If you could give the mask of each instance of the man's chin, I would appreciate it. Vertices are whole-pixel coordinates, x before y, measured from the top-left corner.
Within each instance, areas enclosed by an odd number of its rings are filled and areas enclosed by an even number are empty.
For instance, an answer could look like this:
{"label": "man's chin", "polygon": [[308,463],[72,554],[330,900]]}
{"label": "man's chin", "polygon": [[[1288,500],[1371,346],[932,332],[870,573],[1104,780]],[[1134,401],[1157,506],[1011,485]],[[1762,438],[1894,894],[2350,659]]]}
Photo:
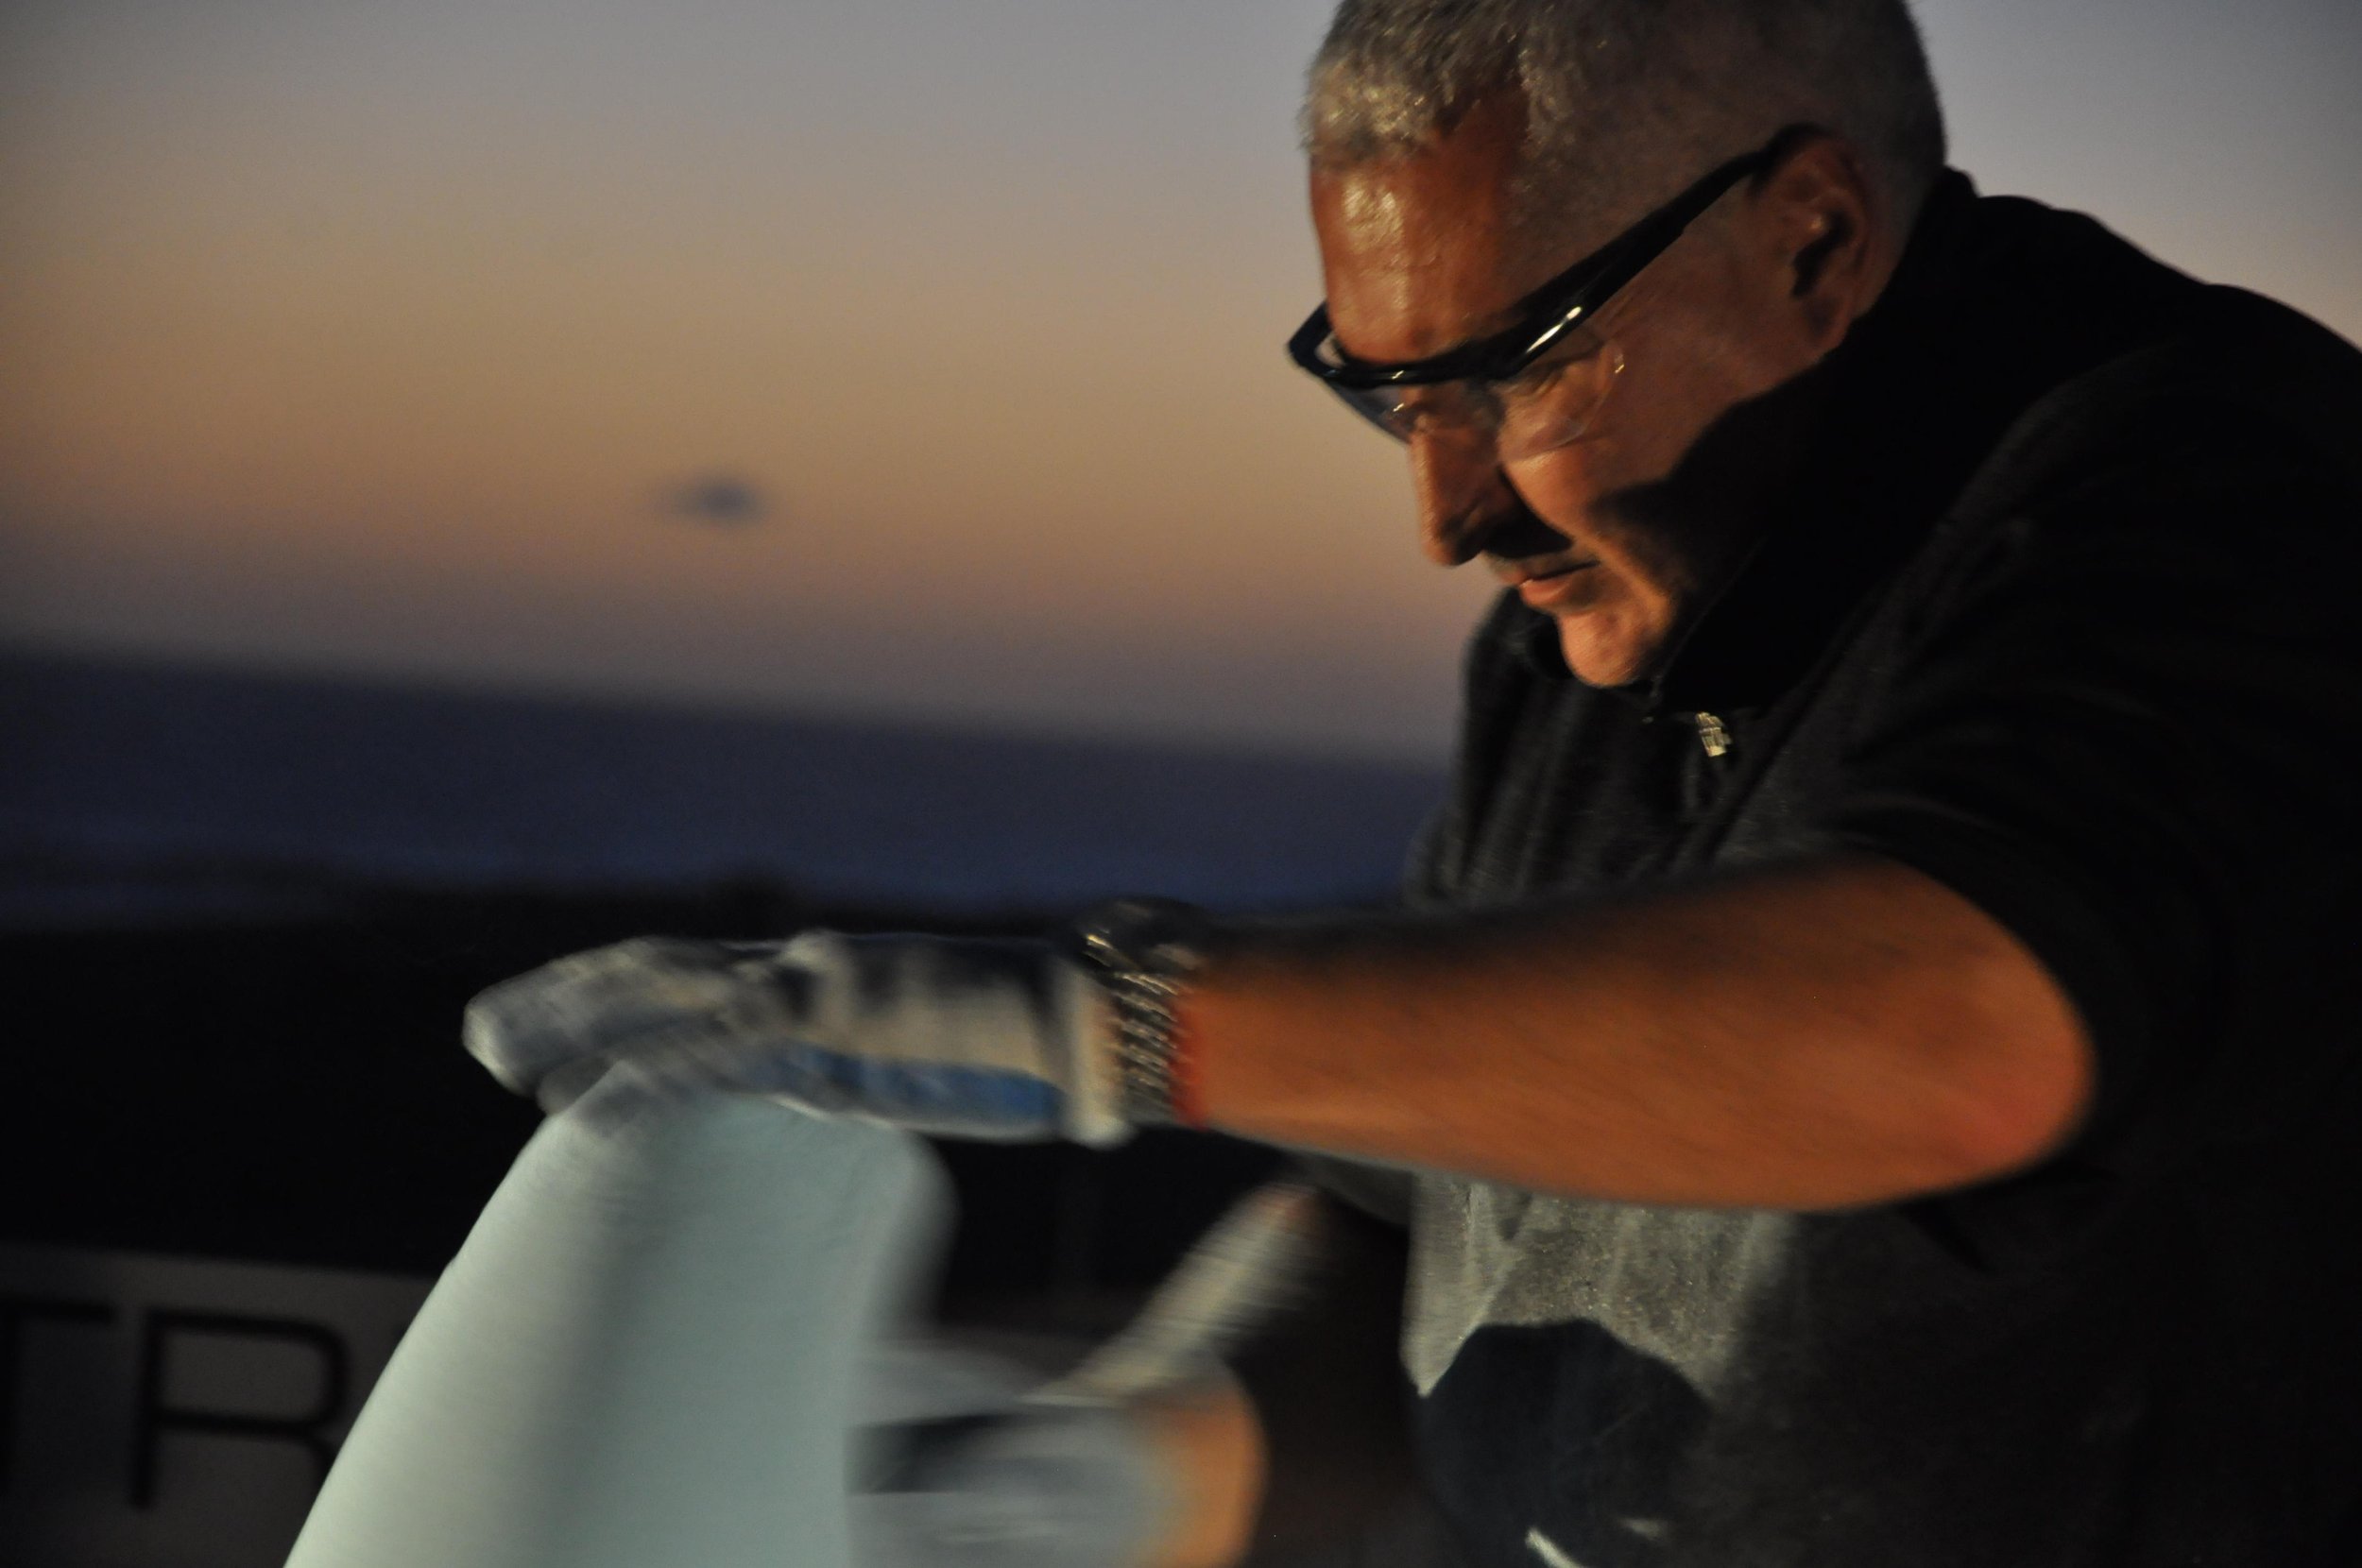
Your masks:
{"label": "man's chin", "polygon": [[1585,685],[1597,688],[1621,687],[1642,680],[1656,671],[1668,640],[1662,629],[1633,624],[1631,620],[1592,612],[1557,618],[1561,652],[1572,674]]}

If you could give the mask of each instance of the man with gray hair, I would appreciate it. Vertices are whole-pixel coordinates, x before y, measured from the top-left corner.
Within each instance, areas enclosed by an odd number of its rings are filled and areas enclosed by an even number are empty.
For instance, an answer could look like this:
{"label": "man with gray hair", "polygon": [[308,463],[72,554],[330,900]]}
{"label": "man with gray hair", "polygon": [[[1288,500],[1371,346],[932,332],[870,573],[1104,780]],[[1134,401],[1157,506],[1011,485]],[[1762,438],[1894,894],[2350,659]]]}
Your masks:
{"label": "man with gray hair", "polygon": [[[1304,128],[1326,297],[1290,344],[1298,366],[1407,452],[1426,551],[1442,565],[1482,561],[1506,589],[1472,640],[1455,793],[1415,853],[1404,912],[1246,927],[1135,904],[1089,922],[1080,946],[999,953],[907,937],[665,956],[659,983],[644,952],[518,982],[478,1008],[478,1052],[522,1087],[590,1059],[956,1133],[1113,1140],[1131,1125],[1177,1120],[1318,1153],[1333,1230],[1376,1259],[1408,1235],[1398,1339],[1421,1474],[1481,1568],[2148,1568],[2362,1562],[2362,1153],[2351,777],[2336,758],[2362,714],[2362,627],[2341,601],[2362,564],[2362,354],[2276,304],[2173,273],[2083,218],[1979,195],[1951,171],[1928,67],[1903,0],[1344,0],[1312,71]],[[1350,1309],[1394,1311],[1394,1290],[1335,1288],[1236,1360],[1245,1388],[1196,1407],[1180,1516],[1200,1521],[1313,1494],[1332,1513],[1389,1421],[1352,1419]],[[1199,1530],[1196,1561],[1230,1560],[1241,1540]]]}

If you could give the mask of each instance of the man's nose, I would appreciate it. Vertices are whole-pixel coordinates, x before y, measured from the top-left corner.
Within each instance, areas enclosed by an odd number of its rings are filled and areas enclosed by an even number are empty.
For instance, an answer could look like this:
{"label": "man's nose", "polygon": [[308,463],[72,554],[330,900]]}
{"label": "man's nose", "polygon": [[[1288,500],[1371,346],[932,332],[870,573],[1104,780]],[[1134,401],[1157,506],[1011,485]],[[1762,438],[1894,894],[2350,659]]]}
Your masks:
{"label": "man's nose", "polygon": [[1431,434],[1422,430],[1410,442],[1411,466],[1424,554],[1439,566],[1455,567],[1478,556],[1501,518],[1516,509],[1516,502],[1500,471],[1491,441],[1461,433]]}

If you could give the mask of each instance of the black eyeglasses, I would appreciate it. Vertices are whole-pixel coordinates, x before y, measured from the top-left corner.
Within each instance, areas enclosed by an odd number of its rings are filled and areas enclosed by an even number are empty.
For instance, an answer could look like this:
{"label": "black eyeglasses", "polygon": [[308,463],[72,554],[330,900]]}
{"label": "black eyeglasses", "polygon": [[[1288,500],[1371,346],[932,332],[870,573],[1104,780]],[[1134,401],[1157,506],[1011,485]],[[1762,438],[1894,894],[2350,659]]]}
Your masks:
{"label": "black eyeglasses", "polygon": [[[1735,185],[1771,167],[1800,128],[1789,128],[1758,150],[1721,164],[1610,242],[1545,283],[1520,302],[1515,326],[1423,360],[1384,364],[1357,360],[1337,345],[1325,302],[1313,312],[1287,345],[1295,364],[1319,380],[1358,414],[1395,438],[1407,441],[1424,424],[1442,423],[1489,434],[1503,460],[1532,455],[1579,440],[1587,431],[1624,364],[1620,350],[1591,328],[1596,315]],[[1449,389],[1415,398],[1405,394],[1414,388]]]}

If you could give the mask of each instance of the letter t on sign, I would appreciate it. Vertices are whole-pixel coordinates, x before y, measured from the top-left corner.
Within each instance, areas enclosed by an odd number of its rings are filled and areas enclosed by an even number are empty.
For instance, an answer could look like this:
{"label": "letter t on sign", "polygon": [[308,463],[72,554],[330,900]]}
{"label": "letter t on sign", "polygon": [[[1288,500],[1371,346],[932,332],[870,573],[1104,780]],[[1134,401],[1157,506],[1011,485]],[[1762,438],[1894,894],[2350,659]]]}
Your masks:
{"label": "letter t on sign", "polygon": [[0,1496],[8,1492],[16,1448],[16,1423],[26,1323],[34,1320],[104,1327],[114,1322],[113,1309],[96,1303],[0,1295]]}

